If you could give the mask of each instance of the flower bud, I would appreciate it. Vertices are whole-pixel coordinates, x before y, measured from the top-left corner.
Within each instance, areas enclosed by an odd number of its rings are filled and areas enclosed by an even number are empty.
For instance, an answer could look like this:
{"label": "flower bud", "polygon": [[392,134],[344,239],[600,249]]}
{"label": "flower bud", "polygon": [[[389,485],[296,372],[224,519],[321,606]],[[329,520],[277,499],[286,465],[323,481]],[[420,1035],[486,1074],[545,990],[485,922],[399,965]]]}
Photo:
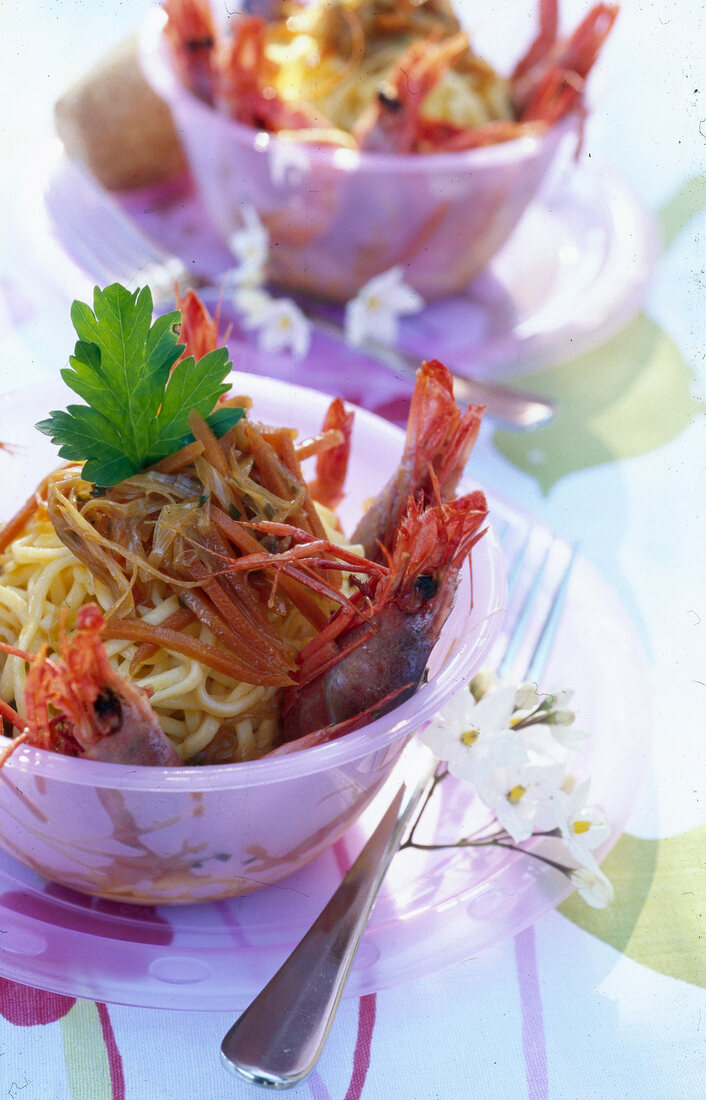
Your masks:
{"label": "flower bud", "polygon": [[498,683],[497,677],[493,671],[487,668],[483,668],[471,679],[469,686],[470,690],[475,700],[478,701],[484,696],[497,687]]}
{"label": "flower bud", "polygon": [[551,725],[571,725],[575,720],[575,713],[568,709],[558,709],[547,714],[545,721]]}
{"label": "flower bud", "polygon": [[515,710],[533,710],[540,704],[540,697],[535,683],[523,683],[518,686],[515,697],[514,704]]}

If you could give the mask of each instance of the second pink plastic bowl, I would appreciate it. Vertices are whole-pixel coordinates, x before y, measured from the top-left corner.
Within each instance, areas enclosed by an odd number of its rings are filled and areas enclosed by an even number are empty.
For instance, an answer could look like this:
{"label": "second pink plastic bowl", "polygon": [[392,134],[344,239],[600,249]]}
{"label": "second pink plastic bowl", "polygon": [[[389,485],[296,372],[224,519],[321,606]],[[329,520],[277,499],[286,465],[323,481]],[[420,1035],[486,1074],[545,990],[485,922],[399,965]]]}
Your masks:
{"label": "second pink plastic bowl", "polygon": [[153,11],[141,34],[141,62],[146,79],[170,108],[195,183],[212,222],[226,243],[241,226],[244,206],[254,207],[269,233],[271,248],[268,275],[272,282],[291,291],[303,291],[331,301],[347,301],[371,278],[399,264],[406,280],[428,301],[463,290],[505,244],[563,148],[576,146],[576,120],[572,116],[540,136],[522,138],[471,151],[422,155],[364,154],[351,150],[298,143],[244,126],[198,99],[181,84],[170,62],[163,35],[164,13]]}

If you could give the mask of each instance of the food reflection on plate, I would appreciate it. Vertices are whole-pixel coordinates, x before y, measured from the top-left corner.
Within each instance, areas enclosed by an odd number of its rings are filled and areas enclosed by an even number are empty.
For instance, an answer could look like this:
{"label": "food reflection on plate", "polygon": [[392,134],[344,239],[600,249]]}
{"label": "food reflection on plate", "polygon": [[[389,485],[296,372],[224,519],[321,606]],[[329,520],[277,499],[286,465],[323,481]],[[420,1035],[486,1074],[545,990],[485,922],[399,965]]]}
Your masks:
{"label": "food reflection on plate", "polygon": [[[445,367],[430,362],[420,371],[401,465],[346,540],[334,509],[343,494],[353,421],[339,400],[329,404],[322,430],[300,443],[293,428],[253,419],[249,399],[227,391],[228,360],[213,323],[194,295],[151,326],[151,297],[115,286],[95,293],[94,311],[76,302],[72,315],[80,338],[65,379],[89,403],[53,413],[41,425],[69,462],[46,479],[0,534],[3,551],[0,620],[5,655],[0,688],[4,718],[28,744],[8,757],[0,793],[7,822],[2,846],[37,871],[74,888],[122,900],[175,902],[219,897],[256,888],[302,865],[334,841],[375,795],[412,733],[476,668],[492,636],[501,598],[496,553],[485,538],[486,500],[478,489],[456,497],[456,488],[480,425],[480,409],[458,410]],[[351,471],[359,464],[358,500],[369,498],[371,453],[386,443],[380,423],[368,417],[366,450],[353,445]],[[300,464],[308,456],[316,462],[312,477],[305,481]],[[473,608],[466,563],[473,548]],[[311,404],[325,410],[327,401],[311,394]]]}
{"label": "food reflection on plate", "polygon": [[171,108],[195,182],[210,216],[226,243],[241,226],[243,207],[253,205],[273,242],[268,275],[278,285],[342,301],[351,297],[372,277],[399,264],[407,281],[428,300],[463,289],[505,243],[560,152],[576,142],[585,112],[584,85],[618,9],[598,4],[568,39],[557,38],[557,5],[547,0],[540,5],[540,32],[507,77],[500,76],[474,52],[452,9],[445,3],[393,3],[373,7],[362,0],[306,6],[269,21],[239,12],[219,26],[205,0],[168,0],[165,18],[150,21],[143,32],[141,56],[146,79]]}

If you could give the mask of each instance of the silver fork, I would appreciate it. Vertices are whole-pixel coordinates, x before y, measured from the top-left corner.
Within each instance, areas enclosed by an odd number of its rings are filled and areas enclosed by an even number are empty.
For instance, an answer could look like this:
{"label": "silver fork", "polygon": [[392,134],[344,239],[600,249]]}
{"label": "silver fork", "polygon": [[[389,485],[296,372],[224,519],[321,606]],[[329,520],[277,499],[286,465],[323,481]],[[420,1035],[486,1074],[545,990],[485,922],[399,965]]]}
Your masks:
{"label": "silver fork", "polygon": [[[399,788],[383,818],[315,922],[273,978],[228,1031],[221,1044],[221,1062],[230,1072],[255,1084],[276,1089],[286,1089],[299,1083],[311,1072],[321,1054],[338,1007],[363,932],[383,880],[438,765],[426,748],[416,743],[421,762],[414,761],[413,776]],[[510,524],[506,527],[505,549],[508,559],[508,597],[505,621],[491,661],[501,675],[517,682],[524,680],[539,682],[557,630],[575,556],[575,548],[538,527],[529,527],[519,545],[508,535]]]}
{"label": "silver fork", "polygon": [[[118,280],[130,289],[146,285],[150,287],[156,304],[173,303],[175,283],[183,290],[213,281],[202,278],[179,258],[145,235],[123,209],[81,165],[65,157],[58,159],[44,189],[44,199],[56,233],[69,253],[87,274],[103,285]],[[488,415],[504,426],[515,429],[532,429],[551,420],[555,412],[553,404],[544,398],[511,387],[455,375],[454,395],[461,404],[485,404]],[[419,365],[418,360],[398,349],[368,340],[361,348],[370,357],[397,371],[414,376]],[[340,340],[345,340],[344,330],[330,321],[308,314],[314,329]]]}

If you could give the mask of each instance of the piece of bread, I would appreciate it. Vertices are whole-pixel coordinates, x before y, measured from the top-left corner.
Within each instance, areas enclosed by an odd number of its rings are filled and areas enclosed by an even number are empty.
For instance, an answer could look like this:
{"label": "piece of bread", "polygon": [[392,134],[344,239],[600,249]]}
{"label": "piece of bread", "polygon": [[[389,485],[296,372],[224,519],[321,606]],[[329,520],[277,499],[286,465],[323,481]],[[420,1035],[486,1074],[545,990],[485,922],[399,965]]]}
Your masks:
{"label": "piece of bread", "polygon": [[119,191],[133,189],[155,183],[175,175],[185,168],[185,160],[168,108],[146,83],[139,66],[136,39],[131,36],[100,61],[55,103],[55,126],[68,155],[81,161],[106,188]]}

